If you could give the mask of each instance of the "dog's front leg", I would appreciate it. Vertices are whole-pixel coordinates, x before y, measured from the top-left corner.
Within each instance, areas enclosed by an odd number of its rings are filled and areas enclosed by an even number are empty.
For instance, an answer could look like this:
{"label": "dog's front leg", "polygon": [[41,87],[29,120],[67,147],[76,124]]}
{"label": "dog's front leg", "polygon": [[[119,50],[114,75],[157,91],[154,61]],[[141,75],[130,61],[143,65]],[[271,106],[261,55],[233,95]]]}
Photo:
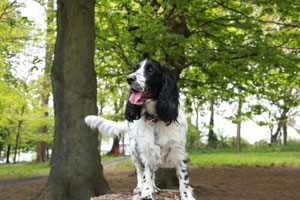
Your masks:
{"label": "dog's front leg", "polygon": [[145,164],[142,163],[143,175],[143,185],[141,197],[140,199],[143,200],[154,200],[153,195],[154,191],[153,182],[153,170],[151,169],[149,165]]}
{"label": "dog's front leg", "polygon": [[134,190],[134,192],[133,190],[134,194],[136,194],[140,195],[142,191],[143,185],[143,171],[142,166],[140,160],[136,159],[133,159],[133,162],[135,166],[137,175],[137,186]]}
{"label": "dog's front leg", "polygon": [[189,175],[188,164],[188,160],[186,159],[184,160],[179,161],[179,163],[176,170],[177,170],[177,174],[179,181],[179,188],[180,192],[181,200],[195,200],[192,193],[193,193],[192,190],[193,190],[189,183]]}

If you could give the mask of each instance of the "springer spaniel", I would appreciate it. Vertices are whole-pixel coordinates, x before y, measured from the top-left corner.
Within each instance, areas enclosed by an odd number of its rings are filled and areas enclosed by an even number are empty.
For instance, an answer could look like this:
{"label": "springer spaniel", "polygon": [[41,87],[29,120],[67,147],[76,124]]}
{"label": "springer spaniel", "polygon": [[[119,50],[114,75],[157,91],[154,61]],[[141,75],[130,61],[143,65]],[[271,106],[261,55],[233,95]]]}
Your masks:
{"label": "springer spaniel", "polygon": [[131,150],[131,157],[137,172],[137,179],[138,183],[134,193],[140,195],[140,199],[145,200],[152,200],[154,194],[160,191],[155,185],[154,177],[157,167],[176,168],[179,181],[179,189],[182,200],[195,200],[192,194],[192,188],[189,184],[188,162],[187,155],[185,148],[188,125],[184,112],[179,108],[179,95],[175,77],[169,69],[157,61],[146,59],[136,65],[133,73],[128,76],[127,80],[130,91],[130,96],[126,108],[125,115],[126,121],[122,122],[116,122],[104,119],[97,116],[86,116],[85,123],[93,129],[96,129],[105,136],[117,136],[122,133],[128,132]]}

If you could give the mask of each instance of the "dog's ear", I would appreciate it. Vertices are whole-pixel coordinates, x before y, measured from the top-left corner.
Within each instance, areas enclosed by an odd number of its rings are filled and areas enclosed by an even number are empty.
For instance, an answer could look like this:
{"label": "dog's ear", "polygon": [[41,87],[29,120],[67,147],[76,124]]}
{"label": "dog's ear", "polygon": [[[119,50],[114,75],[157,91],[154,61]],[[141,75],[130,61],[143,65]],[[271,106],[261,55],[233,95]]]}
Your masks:
{"label": "dog's ear", "polygon": [[179,96],[179,92],[177,86],[177,81],[171,70],[166,67],[162,65],[162,73],[163,71],[162,77],[163,81],[162,85],[162,89],[159,95],[157,100],[156,109],[159,119],[163,121],[168,125],[169,125],[173,122],[175,122],[178,116]]}
{"label": "dog's ear", "polygon": [[128,100],[126,105],[125,114],[125,119],[130,122],[133,122],[133,120],[137,120],[140,119],[141,115],[141,111],[142,107],[139,105],[137,105],[131,104],[129,100]]}

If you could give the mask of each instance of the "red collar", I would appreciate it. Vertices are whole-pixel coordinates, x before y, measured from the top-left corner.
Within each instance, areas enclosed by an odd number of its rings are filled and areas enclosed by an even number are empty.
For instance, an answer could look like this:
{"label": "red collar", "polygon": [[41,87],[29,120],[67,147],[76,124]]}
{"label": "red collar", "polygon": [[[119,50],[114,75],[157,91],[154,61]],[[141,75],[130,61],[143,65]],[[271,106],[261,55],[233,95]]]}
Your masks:
{"label": "red collar", "polygon": [[154,123],[156,123],[160,120],[157,114],[151,114],[147,112],[145,114],[145,119],[149,120]]}

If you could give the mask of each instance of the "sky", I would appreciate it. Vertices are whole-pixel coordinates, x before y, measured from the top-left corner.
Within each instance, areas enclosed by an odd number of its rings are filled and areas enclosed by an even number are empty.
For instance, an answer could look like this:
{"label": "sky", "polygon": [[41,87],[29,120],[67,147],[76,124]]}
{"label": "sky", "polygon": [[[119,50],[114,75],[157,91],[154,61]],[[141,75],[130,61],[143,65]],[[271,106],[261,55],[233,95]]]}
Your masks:
{"label": "sky", "polygon": [[[224,118],[232,115],[232,108],[227,103],[222,103],[219,110],[224,110],[221,115],[216,113],[215,118],[215,132],[222,133],[222,135],[230,137],[232,136],[236,136],[236,125],[225,119]],[[241,136],[246,139],[252,144],[256,142],[264,139],[268,141],[270,140],[270,134],[269,130],[267,126],[261,127],[255,124],[255,122],[249,120],[242,123]],[[26,3],[26,7],[21,10],[23,16],[27,16],[31,20],[35,21],[43,30],[46,27],[45,22],[45,13],[43,8],[37,3],[31,0],[18,0],[18,2]],[[208,131],[203,125],[204,123],[208,125],[210,117],[210,112],[205,112],[205,116],[200,118],[201,122],[200,128],[203,133],[207,135]],[[32,54],[40,57],[44,57],[44,49],[38,49],[30,46],[29,50]],[[289,138],[300,139],[300,135],[292,128],[288,128]],[[28,69],[28,65],[19,68],[23,69],[18,74],[24,74]],[[296,120],[296,124],[300,127],[300,119],[299,116]],[[31,74],[32,78],[38,74],[38,72]],[[191,119],[195,122],[195,116]],[[24,57],[23,63],[27,62]],[[43,66],[43,63],[40,64]]]}
{"label": "sky", "polygon": [[[28,81],[32,79],[36,79],[37,76],[42,73],[40,69],[43,69],[44,63],[43,61],[35,65],[38,69],[31,70],[31,69],[34,65],[33,66],[33,61],[35,57],[42,58],[44,58],[45,54],[45,48],[40,48],[44,45],[42,40],[37,44],[27,44],[24,49],[19,58],[18,63],[19,65],[13,73],[18,77],[24,80]],[[25,7],[20,9],[23,16],[29,17],[27,18],[32,21],[38,25],[39,29],[44,30],[46,29],[45,19],[45,14],[44,10],[41,5],[36,2],[32,0],[17,0],[17,2],[26,4],[25,5]],[[43,37],[42,34],[41,37]]]}

